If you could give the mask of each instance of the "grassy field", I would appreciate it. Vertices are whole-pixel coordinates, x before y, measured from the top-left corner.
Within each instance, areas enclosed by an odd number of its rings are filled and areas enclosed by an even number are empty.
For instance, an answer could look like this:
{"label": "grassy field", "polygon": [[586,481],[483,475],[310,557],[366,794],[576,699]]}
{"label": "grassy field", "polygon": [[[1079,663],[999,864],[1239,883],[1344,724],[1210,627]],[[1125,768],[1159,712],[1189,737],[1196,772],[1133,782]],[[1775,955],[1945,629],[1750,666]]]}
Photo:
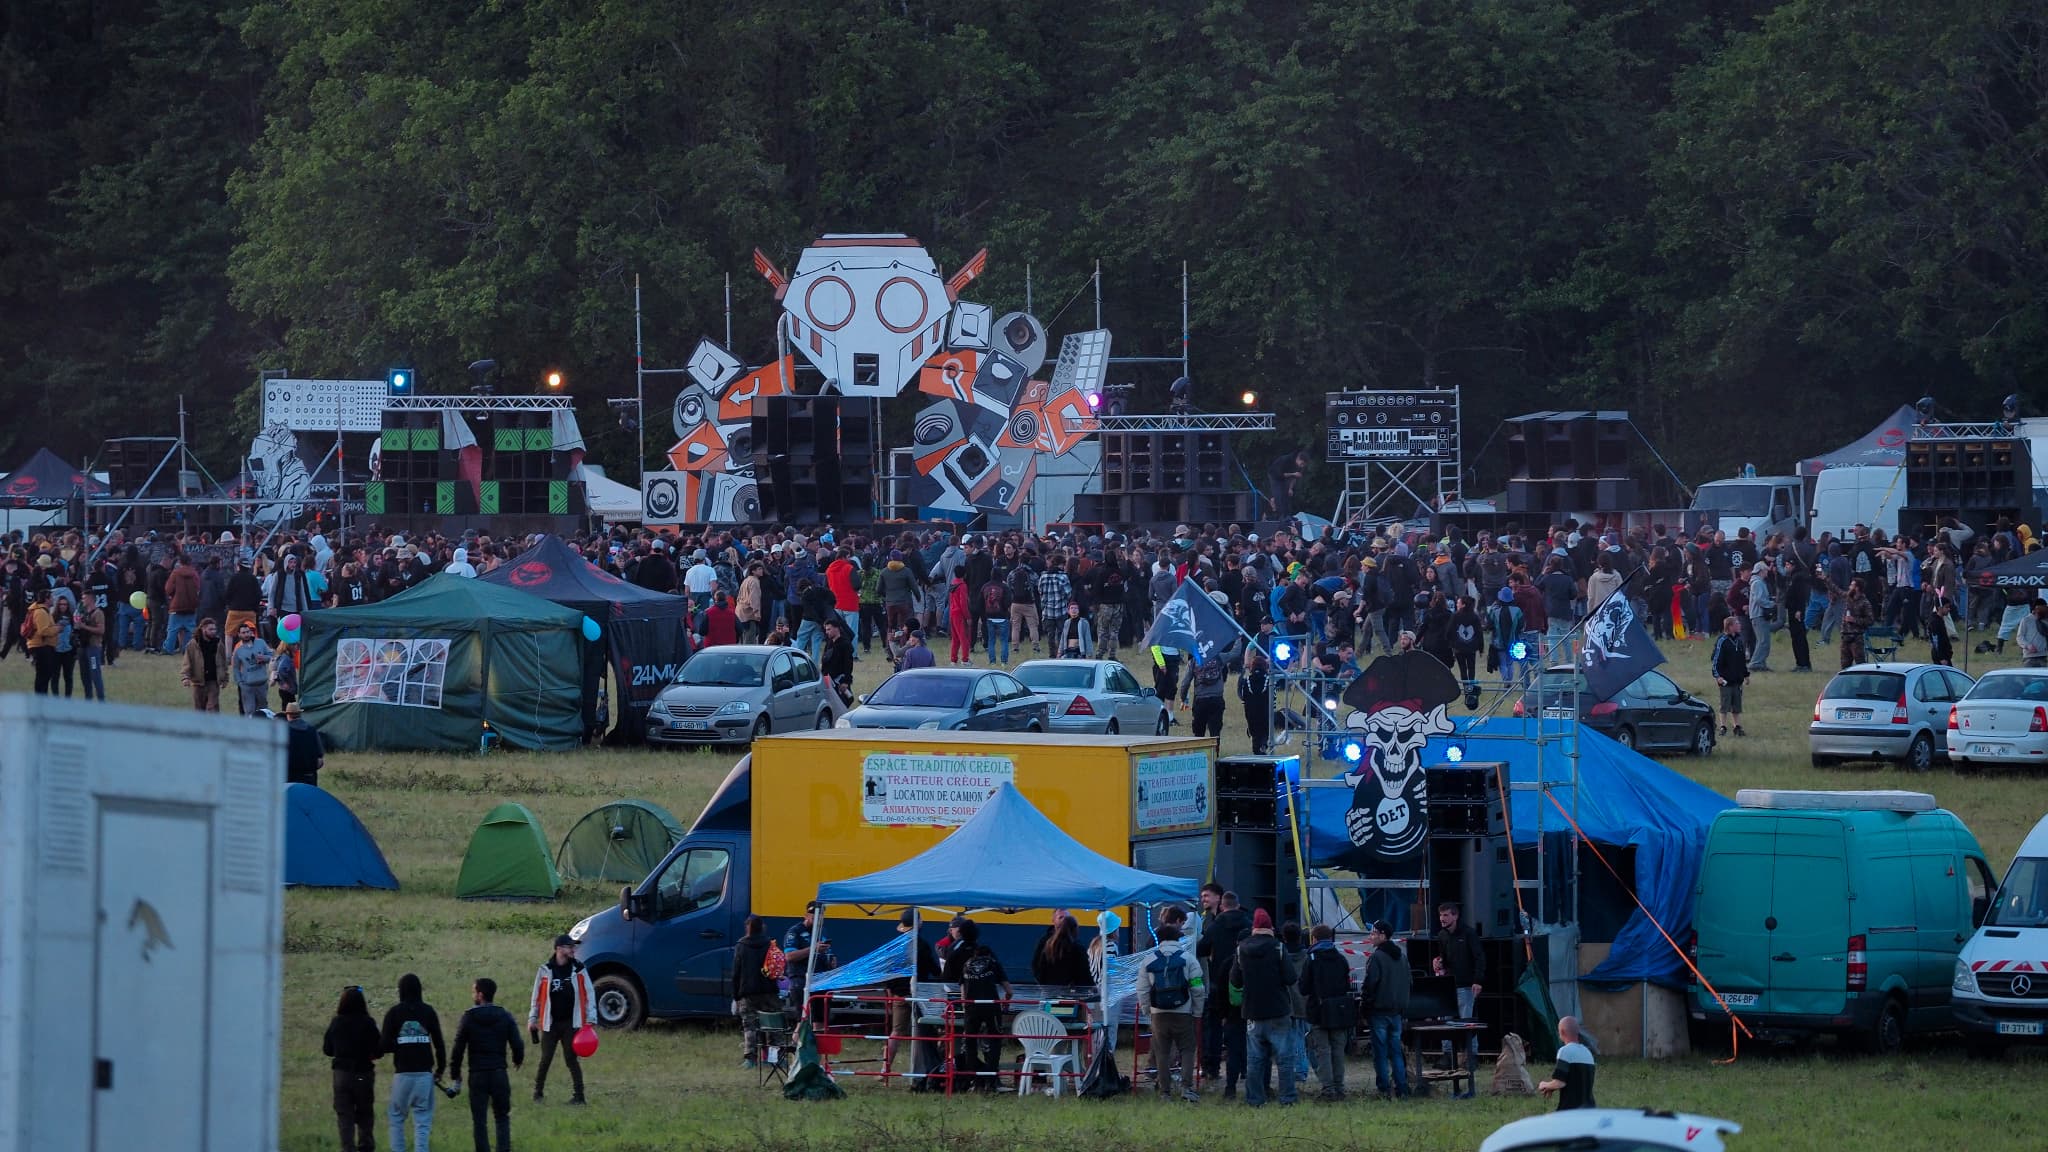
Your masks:
{"label": "grassy field", "polygon": [[[402,972],[417,972],[451,1030],[473,977],[490,974],[505,988],[500,1000],[522,1015],[528,984],[553,935],[617,895],[601,887],[572,887],[553,905],[467,904],[451,897],[467,834],[494,803],[512,799],[530,806],[556,841],[577,817],[607,799],[636,795],[665,805],[687,824],[731,765],[730,753],[588,752],[551,756],[337,755],[322,782],[351,805],[382,846],[405,889],[399,893],[287,892],[282,1148],[332,1148],[335,1138],[320,1038],[341,987],[361,983],[380,1017]],[[1186,1148],[1192,1141],[1350,1149],[1471,1150],[1494,1126],[1542,1107],[1526,1100],[1302,1107],[1284,1117],[1205,1102],[1199,1116],[1141,1100],[1102,1104],[1034,1099],[936,1101],[856,1082],[846,1102],[806,1108],[759,1090],[737,1065],[738,1035],[731,1027],[654,1025],[635,1033],[605,1036],[602,1050],[586,1064],[591,1108],[567,1109],[568,1086],[559,1067],[551,1074],[550,1103],[533,1106],[515,1078],[514,1130],[521,1147],[548,1149],[955,1149],[1009,1147]],[[1738,1063],[1611,1061],[1600,1072],[1599,1096],[1604,1105],[1676,1108],[1729,1117],[1745,1124],[1741,1149],[2038,1148],[2044,1144],[2031,1104],[2048,1085],[2048,1063],[2028,1056],[1985,1065],[1933,1044],[1886,1062],[1819,1053],[1746,1052]],[[1969,823],[2000,870],[2045,807],[2039,777],[2005,775],[1959,778],[1943,768],[1919,777],[1892,768],[1811,769],[1803,730],[1824,677],[1779,672],[1752,682],[1746,740],[1729,739],[1707,760],[1672,757],[1667,763],[1728,796],[1746,786],[1928,789]],[[131,654],[106,676],[116,700],[181,706],[173,660]],[[1712,698],[1704,644],[1666,644],[1674,679]],[[468,1147],[467,1100],[443,1101],[434,1138],[437,1148]],[[0,665],[0,691],[28,691],[28,666],[17,658]],[[1226,751],[1244,750],[1241,724],[1233,709]],[[861,663],[863,691],[881,665]]]}

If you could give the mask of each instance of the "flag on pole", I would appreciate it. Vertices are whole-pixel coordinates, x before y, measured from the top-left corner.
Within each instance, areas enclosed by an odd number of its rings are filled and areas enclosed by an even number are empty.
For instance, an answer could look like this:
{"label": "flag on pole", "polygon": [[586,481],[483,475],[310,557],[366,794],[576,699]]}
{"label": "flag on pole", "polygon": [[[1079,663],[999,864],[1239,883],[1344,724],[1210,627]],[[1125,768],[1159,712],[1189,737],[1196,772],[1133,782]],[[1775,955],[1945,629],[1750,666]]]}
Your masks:
{"label": "flag on pole", "polygon": [[1174,649],[1190,653],[1197,664],[1203,663],[1228,647],[1239,630],[1228,614],[1220,607],[1191,579],[1185,579],[1173,595],[1163,604],[1141,643],[1141,647],[1155,649],[1155,660],[1163,663],[1156,649]]}
{"label": "flag on pole", "polygon": [[1584,627],[1584,644],[1579,661],[1589,694],[1595,702],[1604,702],[1647,672],[1665,662],[1665,657],[1637,615],[1632,602],[1627,596],[1617,594],[1609,597],[1586,621]]}

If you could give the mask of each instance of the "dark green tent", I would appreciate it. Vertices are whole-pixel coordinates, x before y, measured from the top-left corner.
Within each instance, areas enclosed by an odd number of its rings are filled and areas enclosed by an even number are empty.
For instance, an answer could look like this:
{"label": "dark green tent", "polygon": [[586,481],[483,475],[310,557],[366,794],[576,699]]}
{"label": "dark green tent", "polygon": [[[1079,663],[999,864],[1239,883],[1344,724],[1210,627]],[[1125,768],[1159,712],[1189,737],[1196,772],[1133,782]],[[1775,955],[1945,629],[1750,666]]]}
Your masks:
{"label": "dark green tent", "polygon": [[508,747],[561,750],[576,748],[584,736],[585,663],[602,659],[602,649],[583,639],[583,614],[518,590],[444,573],[382,603],[305,613],[302,701],[308,721],[321,731],[330,750],[405,749],[453,751],[478,749],[486,723]]}
{"label": "dark green tent", "polygon": [[507,802],[493,808],[472,835],[458,877],[456,895],[462,899],[554,899],[561,888],[560,880],[547,849],[539,820],[522,804]]}
{"label": "dark green tent", "polygon": [[586,814],[570,829],[555,858],[560,877],[572,880],[604,880],[622,883],[636,883],[647,876],[684,834],[684,829],[672,814],[660,806],[642,800],[630,799],[607,804]]}

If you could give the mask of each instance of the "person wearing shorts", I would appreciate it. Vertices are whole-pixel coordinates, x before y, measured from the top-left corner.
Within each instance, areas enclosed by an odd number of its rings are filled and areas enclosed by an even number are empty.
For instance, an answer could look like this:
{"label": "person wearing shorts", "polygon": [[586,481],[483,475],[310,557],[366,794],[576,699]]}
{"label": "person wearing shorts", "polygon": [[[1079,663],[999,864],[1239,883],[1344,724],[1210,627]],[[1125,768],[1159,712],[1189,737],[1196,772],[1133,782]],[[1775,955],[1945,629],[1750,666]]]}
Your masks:
{"label": "person wearing shorts", "polygon": [[1711,660],[1711,669],[1720,691],[1721,734],[1745,735],[1741,722],[1743,687],[1750,673],[1748,650],[1743,638],[1740,617],[1731,613],[1724,622],[1722,635],[1716,639]]}

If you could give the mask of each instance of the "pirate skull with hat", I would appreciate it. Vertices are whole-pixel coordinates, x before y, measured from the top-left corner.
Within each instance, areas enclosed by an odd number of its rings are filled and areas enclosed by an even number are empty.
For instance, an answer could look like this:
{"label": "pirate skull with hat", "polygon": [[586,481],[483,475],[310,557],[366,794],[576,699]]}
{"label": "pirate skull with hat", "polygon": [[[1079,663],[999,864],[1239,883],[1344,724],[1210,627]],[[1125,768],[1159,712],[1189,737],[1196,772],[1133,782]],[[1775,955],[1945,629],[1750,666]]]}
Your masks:
{"label": "pirate skull with hat", "polygon": [[1422,754],[1429,737],[1455,731],[1446,709],[1461,696],[1456,676],[1436,658],[1417,649],[1378,657],[1347,687],[1342,699],[1354,709],[1346,725],[1360,734],[1366,753],[1344,780],[1355,788],[1351,807],[1346,813],[1346,828],[1353,845],[1385,860],[1402,860],[1420,851],[1426,842],[1428,797]]}

